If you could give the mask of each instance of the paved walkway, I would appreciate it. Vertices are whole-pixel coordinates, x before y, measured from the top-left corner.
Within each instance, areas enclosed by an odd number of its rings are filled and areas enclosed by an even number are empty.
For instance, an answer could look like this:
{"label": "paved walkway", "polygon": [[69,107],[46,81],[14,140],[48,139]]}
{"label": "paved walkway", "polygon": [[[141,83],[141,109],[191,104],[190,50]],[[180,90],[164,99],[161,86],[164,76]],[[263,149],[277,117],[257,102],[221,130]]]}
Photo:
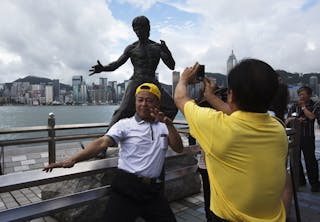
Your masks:
{"label": "paved walkway", "polygon": [[[15,172],[41,168],[47,164],[48,158],[47,145],[37,146],[28,148],[28,152],[26,154],[25,149],[17,148],[9,148],[4,151],[4,170],[5,174]],[[178,222],[199,222],[206,221],[205,218],[203,204],[203,197],[202,193],[200,193],[171,203],[172,208],[177,218]],[[0,213],[3,210],[34,202],[41,201],[41,187],[32,187],[34,188],[23,189],[8,193],[0,193]],[[302,221],[315,222],[320,222],[320,193],[310,193],[310,186],[300,188],[298,195],[299,203],[302,219]],[[80,143],[76,142],[73,143],[57,145],[56,155],[58,160],[65,159],[81,149]],[[44,217],[37,219],[31,221],[33,222],[40,221],[53,222],[58,222],[51,217]],[[316,153],[318,161],[320,158],[320,140],[316,142],[317,149]],[[292,206],[290,221],[296,221],[295,218],[294,209]],[[320,138],[320,130],[317,130],[317,138]]]}

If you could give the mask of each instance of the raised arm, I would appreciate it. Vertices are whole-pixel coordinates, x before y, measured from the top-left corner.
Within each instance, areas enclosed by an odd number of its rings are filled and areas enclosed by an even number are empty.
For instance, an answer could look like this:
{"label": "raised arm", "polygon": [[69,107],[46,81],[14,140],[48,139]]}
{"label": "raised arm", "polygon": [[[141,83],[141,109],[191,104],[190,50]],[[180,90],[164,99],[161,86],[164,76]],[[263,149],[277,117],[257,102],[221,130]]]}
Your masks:
{"label": "raised arm", "polygon": [[212,107],[217,110],[227,114],[230,115],[232,111],[231,110],[229,105],[223,101],[217,96],[214,93],[215,86],[214,83],[207,78],[205,78],[204,81],[204,87],[205,85],[204,92],[204,96],[205,98]]}
{"label": "raised arm", "polygon": [[154,120],[159,121],[165,123],[167,127],[169,133],[168,136],[168,142],[170,146],[175,152],[180,153],[183,151],[183,145],[181,137],[177,130],[174,126],[172,120],[168,117],[162,112],[155,108],[156,109],[151,109],[151,115],[156,119]]}
{"label": "raised arm", "polygon": [[89,76],[105,71],[113,71],[120,67],[122,65],[129,59],[130,55],[129,56],[130,51],[133,46],[131,45],[129,45],[125,50],[123,53],[116,61],[112,62],[105,66],[101,64],[99,60],[97,60],[97,64],[91,67]]}
{"label": "raised arm", "polygon": [[160,45],[160,55],[162,60],[167,66],[169,68],[172,70],[174,70],[175,66],[175,62],[170,51],[165,42],[166,41],[160,40],[161,44]]}
{"label": "raised arm", "polygon": [[53,168],[68,168],[73,167],[75,163],[89,159],[96,156],[97,154],[105,149],[106,149],[114,144],[114,142],[112,138],[108,136],[104,136],[100,137],[88,144],[88,146],[84,149],[77,153],[73,156],[63,161],[55,163],[49,164],[48,166],[44,167],[43,171],[50,172],[51,172]]}
{"label": "raised arm", "polygon": [[195,82],[195,78],[196,72],[197,71],[199,67],[199,63],[197,63],[192,67],[187,67],[184,71],[180,77],[180,78],[175,90],[174,99],[176,105],[179,110],[184,114],[184,107],[185,103],[191,100],[188,93],[187,86],[190,82],[191,83]]}

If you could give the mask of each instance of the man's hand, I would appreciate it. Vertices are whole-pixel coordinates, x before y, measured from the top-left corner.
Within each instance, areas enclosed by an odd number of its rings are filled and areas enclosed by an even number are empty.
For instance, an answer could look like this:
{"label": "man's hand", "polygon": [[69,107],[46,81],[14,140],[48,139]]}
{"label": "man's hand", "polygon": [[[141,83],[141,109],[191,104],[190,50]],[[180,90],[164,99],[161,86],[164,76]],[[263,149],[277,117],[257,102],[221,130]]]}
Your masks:
{"label": "man's hand", "polygon": [[153,108],[151,109],[150,110],[150,115],[154,118],[156,122],[162,122],[166,124],[167,125],[172,124],[172,120],[169,117],[165,116],[165,114],[158,109],[157,108]]}
{"label": "man's hand", "polygon": [[50,172],[54,169],[52,168],[70,168],[74,166],[75,162],[74,160],[70,158],[70,159],[65,160],[61,162],[56,163],[52,163],[43,168],[43,171]]}
{"label": "man's hand", "polygon": [[185,81],[189,84],[193,84],[197,83],[196,78],[196,74],[200,66],[200,65],[197,61],[193,67],[187,67],[183,72],[180,78],[180,81]]}
{"label": "man's hand", "polygon": [[209,79],[206,76],[204,79],[204,92],[203,94],[206,100],[207,99],[209,98],[207,97],[213,94],[216,87],[214,82]]}
{"label": "man's hand", "polygon": [[104,71],[104,66],[99,62],[101,61],[97,60],[97,65],[92,66],[92,69],[88,70],[92,73],[89,74],[89,76],[96,74],[94,73],[99,73],[103,71]]}

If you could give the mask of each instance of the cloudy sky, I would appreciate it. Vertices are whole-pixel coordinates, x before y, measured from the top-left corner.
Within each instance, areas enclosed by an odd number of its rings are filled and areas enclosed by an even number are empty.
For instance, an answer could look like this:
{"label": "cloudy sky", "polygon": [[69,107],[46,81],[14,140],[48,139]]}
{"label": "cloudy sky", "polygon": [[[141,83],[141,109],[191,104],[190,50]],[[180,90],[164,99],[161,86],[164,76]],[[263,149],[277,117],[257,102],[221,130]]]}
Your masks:
{"label": "cloudy sky", "polygon": [[[88,71],[98,58],[103,64],[114,61],[121,55],[125,47],[136,40],[135,34],[132,30],[131,23],[132,19],[140,14],[148,17],[151,23],[150,39],[156,41],[165,40],[175,59],[176,65],[175,70],[181,72],[186,67],[197,61],[206,65],[206,71],[226,74],[226,61],[233,49],[238,60],[249,57],[259,58],[267,62],[276,69],[283,69],[290,72],[306,73],[311,72],[320,72],[320,0],[314,0],[164,0],[22,0],[0,0],[0,83],[9,82],[28,75],[40,76],[55,79],[59,78],[61,82],[71,84],[72,75],[83,75],[87,83],[96,82],[100,76],[120,82],[130,77],[132,73],[132,65],[129,61],[117,70],[113,72],[106,72],[89,77]],[[160,81],[171,84],[171,71],[161,61],[157,70],[160,74]]]}

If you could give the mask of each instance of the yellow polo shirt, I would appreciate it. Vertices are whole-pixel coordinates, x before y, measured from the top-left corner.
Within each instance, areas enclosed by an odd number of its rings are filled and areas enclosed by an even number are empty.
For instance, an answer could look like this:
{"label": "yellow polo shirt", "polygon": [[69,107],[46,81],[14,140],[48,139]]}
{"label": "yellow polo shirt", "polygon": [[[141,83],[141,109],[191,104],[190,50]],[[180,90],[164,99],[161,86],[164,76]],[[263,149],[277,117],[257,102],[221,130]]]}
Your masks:
{"label": "yellow polo shirt", "polygon": [[227,220],[232,221],[271,222],[281,221],[285,221],[286,216],[284,206],[281,199],[285,183],[285,164],[288,147],[286,133],[282,125],[267,113],[256,113],[237,111],[231,114],[230,116],[209,108],[203,108],[196,105],[192,100],[185,104],[184,109],[185,118],[189,125],[191,135],[196,138],[205,153],[205,157],[210,181],[211,199],[210,209],[218,216]]}

